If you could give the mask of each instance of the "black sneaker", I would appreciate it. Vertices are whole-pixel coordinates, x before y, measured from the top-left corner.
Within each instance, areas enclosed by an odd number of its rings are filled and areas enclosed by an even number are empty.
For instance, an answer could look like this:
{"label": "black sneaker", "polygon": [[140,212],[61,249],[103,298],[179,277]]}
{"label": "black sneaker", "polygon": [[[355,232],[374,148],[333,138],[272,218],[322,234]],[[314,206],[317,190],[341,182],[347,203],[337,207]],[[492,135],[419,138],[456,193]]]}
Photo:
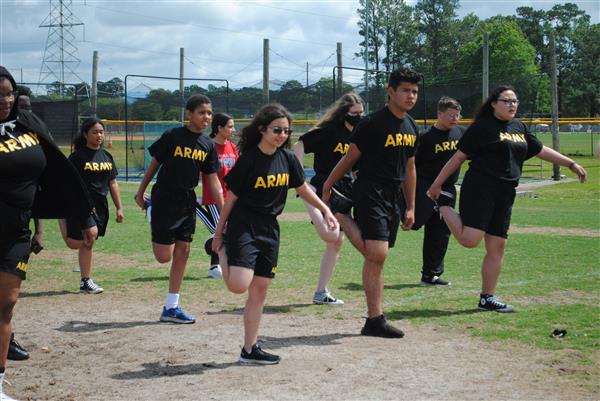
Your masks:
{"label": "black sneaker", "polygon": [[491,295],[481,295],[478,305],[479,308],[485,310],[490,311],[494,311],[502,313],[507,313],[514,312],[514,309],[512,305],[506,304],[499,301],[495,296]]}
{"label": "black sneaker", "polygon": [[442,279],[438,276],[434,275],[433,277],[423,276],[422,276],[421,280],[421,284],[427,286],[449,286],[451,283],[443,279]]}
{"label": "black sneaker", "polygon": [[256,344],[254,344],[250,353],[246,352],[243,346],[242,348],[241,355],[240,354],[239,362],[243,364],[252,364],[267,365],[278,364],[281,359],[279,356],[264,351]]}
{"label": "black sneaker", "polygon": [[16,361],[25,360],[29,359],[30,355],[14,338],[14,333],[11,333],[11,335],[8,352],[7,359]]}
{"label": "black sneaker", "polygon": [[384,314],[376,317],[371,318],[367,318],[364,326],[361,331],[361,334],[365,336],[370,336],[388,338],[400,338],[404,337],[404,332],[388,324],[386,320]]}
{"label": "black sneaker", "polygon": [[452,207],[454,203],[454,196],[452,193],[445,191],[441,191],[439,196],[437,200],[435,200],[435,204],[434,209],[435,211],[439,211],[439,208],[443,206],[447,206]]}

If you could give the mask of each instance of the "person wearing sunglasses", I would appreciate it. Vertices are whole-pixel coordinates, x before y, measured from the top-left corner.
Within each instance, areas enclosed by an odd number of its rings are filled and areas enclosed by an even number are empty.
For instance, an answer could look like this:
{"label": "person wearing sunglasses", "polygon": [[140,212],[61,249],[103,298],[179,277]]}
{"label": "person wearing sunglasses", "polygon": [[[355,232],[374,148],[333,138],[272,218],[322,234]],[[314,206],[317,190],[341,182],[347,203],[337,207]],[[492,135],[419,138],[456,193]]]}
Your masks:
{"label": "person wearing sunglasses", "polygon": [[[93,205],[84,184],[77,171],[54,142],[46,126],[39,118],[29,111],[19,109],[17,101],[16,82],[6,68],[0,66],[0,222],[0,308],[0,400],[14,400],[3,392],[3,386],[7,357],[11,335],[11,324],[14,308],[18,299],[22,282],[26,277],[31,252],[37,253],[42,250],[42,227],[40,219],[54,219],[71,217],[79,219],[85,243],[90,244],[97,235],[97,230],[93,217]],[[35,233],[33,237],[29,226],[32,217],[35,222]]]}
{"label": "person wearing sunglasses", "polygon": [[[585,182],[587,178],[587,171],[571,159],[543,145],[540,140],[530,133],[526,125],[515,119],[519,103],[516,90],[511,85],[504,85],[496,88],[482,105],[474,121],[457,144],[457,151],[442,169],[428,191],[429,196],[436,201],[440,212],[452,234],[460,244],[468,248],[474,248],[484,239],[486,252],[482,265],[482,285],[478,306],[481,310],[505,313],[514,311],[514,307],[499,300],[495,294],[507,242],[511,213],[517,187],[522,171],[524,161],[534,156],[546,161],[566,167],[579,178],[580,182]],[[459,206],[460,215],[451,207],[454,202],[454,194],[444,190],[442,186],[462,164],[466,159],[470,160],[469,167],[462,182]]]}
{"label": "person wearing sunglasses", "polygon": [[225,177],[229,190],[213,240],[212,249],[219,254],[224,280],[229,290],[235,294],[249,293],[244,310],[244,342],[239,359],[240,363],[268,365],[279,363],[280,357],[262,350],[257,343],[259,326],[269,286],[277,271],[280,240],[280,233],[277,217],[284,209],[289,188],[294,188],[300,197],[322,212],[328,229],[335,236],[339,235],[339,224],[325,203],[321,201],[306,183],[303,168],[294,154],[289,150],[292,118],[288,111],[278,103],[265,106],[258,111],[248,126],[243,127],[239,144],[241,155],[233,168]]}
{"label": "person wearing sunglasses", "polygon": [[[364,110],[363,101],[356,93],[346,93],[337,100],[325,113],[312,130],[301,136],[294,146],[294,152],[302,164],[306,153],[314,153],[314,168],[315,174],[310,181],[310,187],[320,198],[322,194],[322,186],[331,171],[348,150],[350,136],[354,128],[360,120]],[[336,305],[345,303],[340,299],[335,298],[327,288],[332,276],[344,238],[344,233],[340,230],[339,235],[335,237],[330,237],[331,233],[328,229],[320,211],[305,201],[304,203],[310,218],[319,236],[325,243],[325,251],[321,259],[319,280],[313,298],[314,304]],[[342,180],[347,196],[351,196],[352,177],[348,175]],[[330,203],[330,207],[333,213],[349,213],[349,210],[338,210],[334,204]]]}
{"label": "person wearing sunglasses", "polygon": [[[415,221],[411,230],[418,230],[424,226],[424,233],[422,249],[421,285],[446,286],[451,283],[441,278],[444,273],[444,260],[447,250],[450,236],[450,232],[444,221],[434,209],[435,203],[427,196],[426,192],[448,160],[454,155],[458,141],[463,135],[465,128],[457,125],[461,117],[462,108],[458,101],[445,95],[439,99],[437,107],[437,119],[435,124],[419,137],[419,145],[416,152],[415,161],[417,173],[417,182],[415,200]],[[458,179],[460,170],[458,168],[442,185],[443,190],[455,195],[456,193],[455,184]]]}

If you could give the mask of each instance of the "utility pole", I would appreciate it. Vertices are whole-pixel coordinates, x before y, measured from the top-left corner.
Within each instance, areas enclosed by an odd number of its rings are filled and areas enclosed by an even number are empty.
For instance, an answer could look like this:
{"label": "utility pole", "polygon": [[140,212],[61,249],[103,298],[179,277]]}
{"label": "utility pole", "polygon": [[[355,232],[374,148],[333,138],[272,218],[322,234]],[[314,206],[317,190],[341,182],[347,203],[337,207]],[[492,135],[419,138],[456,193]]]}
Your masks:
{"label": "utility pole", "polygon": [[185,108],[184,85],[184,48],[180,48],[180,57],[179,88],[181,101],[180,114],[180,119],[183,126],[185,122]]}
{"label": "utility pole", "polygon": [[92,117],[97,118],[97,101],[98,95],[97,86],[98,64],[99,60],[98,51],[95,50],[93,53],[93,67],[92,74],[91,101]]}
{"label": "utility pole", "polygon": [[337,78],[337,86],[339,93],[335,94],[334,94],[336,98],[340,96],[343,92],[343,86],[342,88],[343,83],[342,54],[342,44],[341,42],[337,42],[337,47],[336,51],[337,55],[337,73],[338,71]]}
{"label": "utility pole", "polygon": [[[558,99],[557,76],[556,54],[555,39],[553,34],[550,37],[550,67],[552,107],[552,139],[553,149],[560,153],[559,129],[558,116]],[[554,163],[553,168],[553,179],[557,181],[560,180],[560,166]]]}
{"label": "utility pole", "polygon": [[269,102],[269,39],[265,38],[263,41],[263,102],[268,105]]}
{"label": "utility pole", "polygon": [[483,67],[482,76],[482,103],[486,101],[489,95],[489,33],[484,31],[483,38],[483,64],[482,69]]}

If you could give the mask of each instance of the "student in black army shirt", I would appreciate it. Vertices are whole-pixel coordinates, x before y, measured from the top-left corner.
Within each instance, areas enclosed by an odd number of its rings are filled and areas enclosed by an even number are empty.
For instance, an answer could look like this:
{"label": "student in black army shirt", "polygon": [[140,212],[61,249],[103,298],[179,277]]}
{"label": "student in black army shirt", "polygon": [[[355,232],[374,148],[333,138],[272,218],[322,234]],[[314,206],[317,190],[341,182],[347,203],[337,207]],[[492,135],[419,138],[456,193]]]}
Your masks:
{"label": "student in black army shirt", "polygon": [[[456,126],[461,117],[461,105],[454,99],[444,96],[438,101],[437,110],[437,121],[428,131],[420,135],[415,160],[417,175],[415,218],[415,222],[412,229],[417,230],[424,226],[424,233],[422,253],[422,268],[421,283],[425,285],[449,285],[449,282],[440,277],[444,272],[444,258],[448,247],[450,232],[444,221],[438,213],[434,211],[435,203],[427,196],[426,192],[429,188],[441,169],[456,151],[456,146],[466,127]],[[442,186],[443,190],[455,195],[456,193],[455,184],[458,178],[460,170],[456,170],[446,181]]]}
{"label": "student in black army shirt", "polygon": [[[0,399],[8,401],[13,400],[3,392],[3,383],[11,333],[11,323],[14,307],[18,299],[22,281],[26,279],[26,274],[31,251],[38,252],[42,249],[42,227],[39,219],[46,218],[54,219],[75,216],[82,220],[83,236],[87,243],[91,243],[97,234],[96,226],[92,217],[93,208],[86,189],[76,170],[54,143],[44,123],[31,112],[19,110],[16,101],[17,94],[15,80],[5,68],[0,65],[0,285]],[[35,233],[33,237],[28,225],[32,216],[35,220]]]}
{"label": "student in black army shirt", "polygon": [[272,104],[260,109],[248,126],[243,128],[240,143],[241,156],[225,178],[229,191],[213,240],[213,250],[219,253],[225,283],[230,291],[237,294],[249,292],[244,311],[244,343],[239,362],[253,364],[277,364],[281,357],[263,351],[257,344],[258,331],[268,288],[277,270],[280,232],[277,217],[283,211],[289,188],[295,188],[299,196],[321,212],[328,228],[335,236],[339,230],[339,224],[329,209],[306,184],[303,169],[293,152],[289,151],[291,115],[282,105]]}
{"label": "student in black army shirt", "polygon": [[[356,93],[346,93],[337,100],[325,113],[316,125],[316,127],[300,137],[298,142],[294,146],[294,151],[300,162],[303,163],[305,153],[314,153],[314,169],[315,173],[310,182],[311,188],[320,198],[322,194],[322,186],[331,171],[347,151],[349,147],[349,141],[352,131],[361,119],[364,108],[362,99]],[[339,231],[338,236],[332,237],[320,211],[305,201],[304,203],[310,218],[321,239],[325,242],[326,248],[321,260],[319,281],[313,299],[313,303],[335,305],[344,303],[341,299],[337,299],[332,295],[327,287],[331,279],[344,237],[343,231]],[[347,181],[347,186],[351,187],[352,180],[350,176],[343,179]],[[341,212],[332,207],[332,213]]]}
{"label": "student in black army shirt", "polygon": [[[96,223],[99,237],[105,235],[109,217],[109,209],[106,196],[110,192],[116,210],[116,221],[120,224],[123,220],[123,211],[119,188],[116,178],[118,173],[115,163],[111,154],[102,148],[105,137],[104,126],[98,118],[89,118],[82,123],[80,135],[74,142],[75,150],[68,158],[79,172],[91,196],[95,209]],[[88,244],[83,243],[80,224],[76,219],[60,220],[60,227],[63,238],[68,247],[72,249],[78,249],[78,260],[81,273],[80,292],[95,294],[103,292],[103,288],[94,282],[91,277],[93,249],[94,243]]]}
{"label": "student in black army shirt", "polygon": [[153,158],[145,173],[136,195],[136,202],[141,208],[145,208],[144,192],[159,167],[158,176],[151,193],[151,225],[154,256],[159,263],[171,262],[168,293],[159,321],[186,324],[194,323],[195,319],[183,311],[179,305],[179,293],[183,279],[196,225],[196,196],[194,189],[199,183],[201,173],[205,175],[217,207],[221,209],[223,202],[221,186],[217,176],[218,160],[214,143],[208,135],[204,135],[202,131],[210,125],[212,118],[212,105],[209,98],[203,95],[193,95],[186,101],[186,114],[189,120],[188,125],[168,130],[148,148]]}
{"label": "student in black army shirt", "polygon": [[[534,156],[546,161],[567,167],[578,176],[581,182],[585,182],[587,175],[585,169],[569,158],[543,145],[535,136],[531,135],[523,123],[514,119],[519,103],[515,89],[507,85],[496,88],[482,106],[473,123],[467,130],[457,145],[457,151],[440,172],[428,191],[430,197],[438,202],[440,212],[453,235],[461,245],[470,248],[478,245],[484,238],[486,251],[482,266],[482,287],[478,307],[484,310],[500,312],[512,312],[515,308],[502,302],[494,295],[506,246],[512,208],[524,161]],[[461,193],[459,205],[460,215],[452,209],[453,194],[445,192],[441,186],[468,158],[470,163],[461,186]]]}
{"label": "student in black army shirt", "polygon": [[416,173],[414,159],[418,136],[418,129],[415,122],[407,113],[413,108],[417,101],[420,76],[411,69],[397,69],[390,74],[387,87],[388,103],[384,108],[364,118],[356,127],[351,137],[349,150],[332,171],[323,186],[323,198],[326,203],[329,199],[332,186],[348,172],[356,162],[361,161],[357,179],[353,185],[354,221],[347,215],[338,215],[341,226],[351,242],[364,256],[363,275],[363,284],[367,301],[368,317],[360,334],[371,336],[398,338],[405,336],[402,331],[388,324],[383,313],[383,266],[390,247],[394,246],[401,217],[400,202],[402,189],[406,200],[406,208],[402,230],[409,230],[414,222]]}

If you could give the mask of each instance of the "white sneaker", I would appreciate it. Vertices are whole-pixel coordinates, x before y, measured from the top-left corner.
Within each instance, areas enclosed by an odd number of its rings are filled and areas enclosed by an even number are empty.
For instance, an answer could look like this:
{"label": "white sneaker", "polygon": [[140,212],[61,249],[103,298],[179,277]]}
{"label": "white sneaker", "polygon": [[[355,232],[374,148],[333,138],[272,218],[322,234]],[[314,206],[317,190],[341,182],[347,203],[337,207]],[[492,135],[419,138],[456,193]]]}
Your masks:
{"label": "white sneaker", "polygon": [[340,299],[335,298],[329,291],[330,290],[326,289],[323,291],[319,291],[315,292],[313,299],[313,303],[315,304],[324,305],[341,305],[345,302]]}
{"label": "white sneaker", "polygon": [[212,265],[208,271],[208,278],[212,278],[219,279],[223,277],[222,269],[220,265]]}
{"label": "white sneaker", "polygon": [[72,271],[75,272],[80,272],[81,270],[80,271],[80,266],[75,266]]}
{"label": "white sneaker", "polygon": [[97,294],[101,293],[104,291],[102,287],[98,285],[90,278],[89,279],[80,281],[80,293]]}
{"label": "white sneaker", "polygon": [[7,395],[2,391],[0,391],[0,401],[19,401]]}

